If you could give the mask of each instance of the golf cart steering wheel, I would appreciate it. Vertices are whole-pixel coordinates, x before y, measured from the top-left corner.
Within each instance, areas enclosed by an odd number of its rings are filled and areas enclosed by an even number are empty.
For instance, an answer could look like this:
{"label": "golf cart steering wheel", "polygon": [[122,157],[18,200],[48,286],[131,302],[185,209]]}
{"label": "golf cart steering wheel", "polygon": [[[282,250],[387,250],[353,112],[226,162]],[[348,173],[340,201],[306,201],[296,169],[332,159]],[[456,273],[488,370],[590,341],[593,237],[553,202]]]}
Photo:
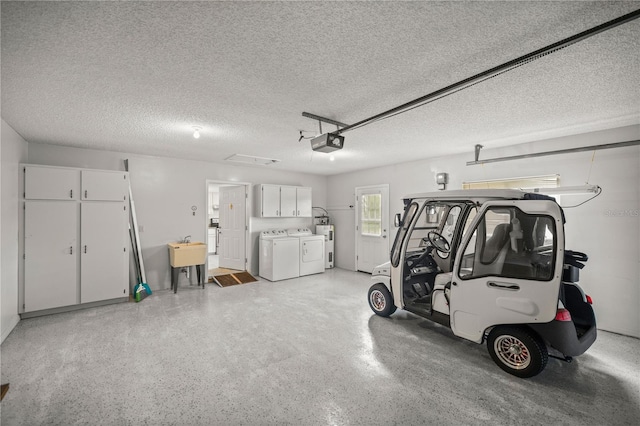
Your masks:
{"label": "golf cart steering wheel", "polygon": [[438,251],[445,254],[450,252],[451,248],[449,242],[439,233],[435,231],[430,231],[427,235],[427,239],[430,244]]}

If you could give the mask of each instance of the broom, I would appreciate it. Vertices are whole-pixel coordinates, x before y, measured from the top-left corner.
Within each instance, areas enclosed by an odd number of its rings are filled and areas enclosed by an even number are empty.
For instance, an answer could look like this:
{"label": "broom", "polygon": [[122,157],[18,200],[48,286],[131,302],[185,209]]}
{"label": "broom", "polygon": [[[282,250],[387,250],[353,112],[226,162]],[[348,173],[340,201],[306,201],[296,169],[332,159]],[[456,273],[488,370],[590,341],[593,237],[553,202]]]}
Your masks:
{"label": "broom", "polygon": [[134,301],[139,302],[153,293],[147,283],[142,282],[140,265],[138,259],[138,255],[133,233],[130,226],[129,228],[134,260],[136,268],[136,273],[137,283],[134,287]]}
{"label": "broom", "polygon": [[[137,283],[133,290],[135,300],[137,303],[153,293],[147,283],[144,271],[143,260],[141,256],[141,249],[139,243],[139,239],[135,209],[130,182],[129,183],[129,199],[131,215],[129,225],[129,230],[136,269],[136,273]],[[125,170],[129,172],[129,166],[128,159],[124,159]],[[133,230],[131,227],[131,223],[133,223]]]}

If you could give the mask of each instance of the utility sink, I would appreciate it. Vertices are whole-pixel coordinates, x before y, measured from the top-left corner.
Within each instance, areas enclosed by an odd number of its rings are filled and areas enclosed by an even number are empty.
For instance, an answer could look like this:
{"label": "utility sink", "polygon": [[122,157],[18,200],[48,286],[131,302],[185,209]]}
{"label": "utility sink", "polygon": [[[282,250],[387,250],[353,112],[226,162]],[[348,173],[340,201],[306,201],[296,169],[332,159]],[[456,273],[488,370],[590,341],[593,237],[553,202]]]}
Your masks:
{"label": "utility sink", "polygon": [[170,243],[168,244],[170,255],[170,263],[172,267],[180,267],[205,264],[205,262],[207,251],[207,245],[202,242],[192,242],[188,243]]}

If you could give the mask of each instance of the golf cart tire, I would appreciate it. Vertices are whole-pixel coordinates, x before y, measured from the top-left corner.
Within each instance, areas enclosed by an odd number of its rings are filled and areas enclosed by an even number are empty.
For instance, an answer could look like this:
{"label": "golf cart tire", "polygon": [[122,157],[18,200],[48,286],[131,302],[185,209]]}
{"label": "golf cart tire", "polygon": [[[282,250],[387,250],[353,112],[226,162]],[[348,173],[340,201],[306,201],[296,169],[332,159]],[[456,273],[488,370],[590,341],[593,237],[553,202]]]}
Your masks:
{"label": "golf cart tire", "polygon": [[548,361],[548,351],[546,345],[536,333],[523,327],[509,326],[498,326],[491,331],[487,339],[487,348],[490,355],[494,362],[502,369],[508,373],[521,378],[529,378],[535,376],[544,370]]}
{"label": "golf cart tire", "polygon": [[393,297],[385,285],[381,283],[377,283],[370,287],[368,294],[369,305],[375,314],[385,317],[388,317],[396,311],[396,307],[394,304]]}

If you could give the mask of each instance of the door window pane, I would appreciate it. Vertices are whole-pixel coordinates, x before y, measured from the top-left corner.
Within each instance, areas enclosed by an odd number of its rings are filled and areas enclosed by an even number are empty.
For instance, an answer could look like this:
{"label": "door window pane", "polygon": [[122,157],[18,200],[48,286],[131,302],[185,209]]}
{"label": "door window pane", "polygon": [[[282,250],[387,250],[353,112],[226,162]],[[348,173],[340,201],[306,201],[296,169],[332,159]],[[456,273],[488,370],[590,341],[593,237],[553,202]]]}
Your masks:
{"label": "door window pane", "polygon": [[471,239],[464,252],[459,271],[461,278],[474,278],[484,276],[498,276],[522,279],[551,280],[554,272],[554,262],[556,250],[556,232],[554,219],[548,216],[527,214],[515,207],[501,208],[488,209],[478,224]]}
{"label": "door window pane", "polygon": [[360,228],[361,235],[374,236],[382,236],[381,215],[381,210],[382,198],[381,194],[366,194],[362,196],[361,209],[361,230]]}

